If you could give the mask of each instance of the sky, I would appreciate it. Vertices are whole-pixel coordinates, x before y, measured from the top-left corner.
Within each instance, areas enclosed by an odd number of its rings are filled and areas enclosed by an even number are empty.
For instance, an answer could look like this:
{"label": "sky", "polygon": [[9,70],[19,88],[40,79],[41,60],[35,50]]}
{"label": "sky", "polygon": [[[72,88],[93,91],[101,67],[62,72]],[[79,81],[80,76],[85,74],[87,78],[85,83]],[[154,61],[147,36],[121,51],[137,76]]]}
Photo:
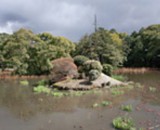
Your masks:
{"label": "sky", "polygon": [[85,34],[91,34],[94,30],[94,17],[96,13],[97,19],[97,26],[102,27],[106,29],[110,29],[115,28],[117,31],[130,33],[134,31],[138,31],[142,27],[146,27],[153,24],[160,24],[160,0],[0,0],[0,33],[4,32],[8,33],[12,33],[17,30],[21,28],[25,28],[30,29],[35,33],[40,33],[47,32],[51,33],[56,36],[63,36],[73,41],[77,41],[81,39]]}

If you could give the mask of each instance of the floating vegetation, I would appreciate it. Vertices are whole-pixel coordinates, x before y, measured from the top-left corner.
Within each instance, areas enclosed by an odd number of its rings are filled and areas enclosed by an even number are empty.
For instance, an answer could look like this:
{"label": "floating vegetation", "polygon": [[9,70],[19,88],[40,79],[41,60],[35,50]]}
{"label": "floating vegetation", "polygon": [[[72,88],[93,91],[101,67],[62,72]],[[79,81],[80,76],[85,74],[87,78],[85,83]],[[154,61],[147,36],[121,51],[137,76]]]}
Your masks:
{"label": "floating vegetation", "polygon": [[53,89],[48,87],[47,82],[46,80],[42,80],[38,82],[37,83],[37,87],[36,85],[33,89],[34,92],[38,93],[42,93],[49,94],[55,97],[71,96],[81,96],[87,94],[97,94],[101,91],[96,90],[84,91],[65,91],[59,90],[56,88]]}
{"label": "floating vegetation", "polygon": [[99,103],[95,103],[91,106],[95,108],[96,107],[104,106],[108,106],[112,104],[112,102],[110,101],[102,101],[102,102],[98,104]]}
{"label": "floating vegetation", "polygon": [[65,93],[58,91],[52,91],[51,95],[55,97],[61,97],[65,96]]}
{"label": "floating vegetation", "polygon": [[43,93],[50,94],[51,93],[51,89],[47,87],[42,85],[38,85],[38,86],[33,88],[33,91],[37,93]]}
{"label": "floating vegetation", "polygon": [[22,80],[21,82],[20,80],[20,84],[24,86],[28,86],[29,84],[30,83],[26,80]]}
{"label": "floating vegetation", "polygon": [[134,123],[132,119],[128,117],[115,117],[117,118],[113,119],[112,123],[115,128],[119,130],[136,130],[136,128],[134,128]]}
{"label": "floating vegetation", "polygon": [[122,105],[121,108],[124,112],[125,111],[129,112],[133,111],[133,109],[132,105]]}
{"label": "floating vegetation", "polygon": [[111,90],[111,94],[116,96],[119,95],[123,95],[124,93],[124,91],[123,90],[119,90],[115,88],[112,88]]}
{"label": "floating vegetation", "polygon": [[154,92],[156,92],[157,89],[154,87],[149,87],[149,91]]}
{"label": "floating vegetation", "polygon": [[92,106],[92,107],[96,108],[94,107],[99,107],[99,104],[98,103],[94,103]]}
{"label": "floating vegetation", "polygon": [[112,75],[112,79],[113,78],[120,81],[126,81],[127,79],[127,77],[123,75]]}
{"label": "floating vegetation", "polygon": [[104,106],[108,106],[112,104],[112,102],[108,101],[102,101],[101,105]]}
{"label": "floating vegetation", "polygon": [[129,85],[126,87],[128,90],[132,90],[134,87],[135,86]]}
{"label": "floating vegetation", "polygon": [[48,81],[43,79],[43,80],[38,81],[37,84],[38,85],[42,85],[43,86],[48,84]]}

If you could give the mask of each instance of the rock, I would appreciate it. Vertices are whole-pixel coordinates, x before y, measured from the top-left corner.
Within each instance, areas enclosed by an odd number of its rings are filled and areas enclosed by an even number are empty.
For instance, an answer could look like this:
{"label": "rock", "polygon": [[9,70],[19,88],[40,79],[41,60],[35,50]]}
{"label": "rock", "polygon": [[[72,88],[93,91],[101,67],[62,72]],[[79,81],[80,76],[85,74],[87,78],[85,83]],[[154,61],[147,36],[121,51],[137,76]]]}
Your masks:
{"label": "rock", "polygon": [[89,90],[95,88],[102,88],[107,86],[108,87],[119,85],[124,85],[124,83],[115,79],[112,78],[102,73],[99,78],[94,81],[90,82],[88,80],[84,79],[66,79],[66,80],[55,83],[54,86],[55,87],[59,89],[65,89],[69,90],[67,89],[74,90]]}
{"label": "rock", "polygon": [[99,79],[97,79],[93,81],[92,82],[93,85],[99,87],[101,87],[110,86],[108,87],[113,86],[125,84],[123,82],[119,81],[108,76],[102,73],[101,74],[98,78]]}

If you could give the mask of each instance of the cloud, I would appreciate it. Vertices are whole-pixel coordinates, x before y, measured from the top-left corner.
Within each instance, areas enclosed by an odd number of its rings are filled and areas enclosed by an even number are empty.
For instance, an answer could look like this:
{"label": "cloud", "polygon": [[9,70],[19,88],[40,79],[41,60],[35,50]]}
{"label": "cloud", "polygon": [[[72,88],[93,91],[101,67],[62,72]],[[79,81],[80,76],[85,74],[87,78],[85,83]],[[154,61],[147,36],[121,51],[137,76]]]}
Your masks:
{"label": "cloud", "polygon": [[95,30],[93,25],[94,19],[94,14],[97,14],[98,26],[100,26],[109,29],[114,28],[118,30],[118,31],[129,32],[140,29],[141,27],[150,25],[151,24],[155,24],[160,23],[160,16],[159,18],[160,10],[159,6],[160,2],[159,0],[150,1],[152,0],[140,0],[142,1],[136,0],[132,1],[128,0],[44,0],[26,0],[28,1],[22,0],[14,0],[14,2],[11,0],[2,0],[0,3],[0,32],[8,32],[10,33],[22,27],[25,27],[30,29],[37,33],[45,32],[49,32],[55,35],[59,35],[64,36],[74,41],[79,40],[85,33],[89,33]]}

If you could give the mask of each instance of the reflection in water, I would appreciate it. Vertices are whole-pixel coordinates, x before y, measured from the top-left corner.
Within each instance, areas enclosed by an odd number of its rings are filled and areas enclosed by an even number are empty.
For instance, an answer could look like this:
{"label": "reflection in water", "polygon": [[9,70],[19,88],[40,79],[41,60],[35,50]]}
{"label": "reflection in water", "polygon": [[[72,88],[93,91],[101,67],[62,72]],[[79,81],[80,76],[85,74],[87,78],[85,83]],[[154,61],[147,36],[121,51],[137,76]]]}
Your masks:
{"label": "reflection in water", "polygon": [[[0,81],[0,130],[48,130],[77,130],[81,129],[92,130],[101,130],[105,129],[114,130],[111,125],[112,119],[117,116],[126,115],[119,107],[123,104],[132,104],[134,110],[132,113],[126,113],[132,117],[135,121],[137,127],[144,127],[146,128],[160,123],[160,88],[159,83],[160,85],[160,72],[150,72],[143,74],[136,74],[128,75],[128,78],[133,81],[142,83],[144,86],[143,90],[137,87],[131,91],[125,90],[127,92],[123,95],[119,96],[114,96],[106,90],[102,90],[99,94],[89,94],[78,97],[68,97],[56,98],[48,95],[40,94],[34,94],[32,91],[32,86],[37,81],[30,81],[30,86],[24,86],[20,85],[18,80],[10,81]],[[104,107],[92,108],[91,106],[95,103],[100,103],[103,101],[111,101],[114,107]],[[152,86],[157,88],[155,92],[151,92],[148,88]]]}

